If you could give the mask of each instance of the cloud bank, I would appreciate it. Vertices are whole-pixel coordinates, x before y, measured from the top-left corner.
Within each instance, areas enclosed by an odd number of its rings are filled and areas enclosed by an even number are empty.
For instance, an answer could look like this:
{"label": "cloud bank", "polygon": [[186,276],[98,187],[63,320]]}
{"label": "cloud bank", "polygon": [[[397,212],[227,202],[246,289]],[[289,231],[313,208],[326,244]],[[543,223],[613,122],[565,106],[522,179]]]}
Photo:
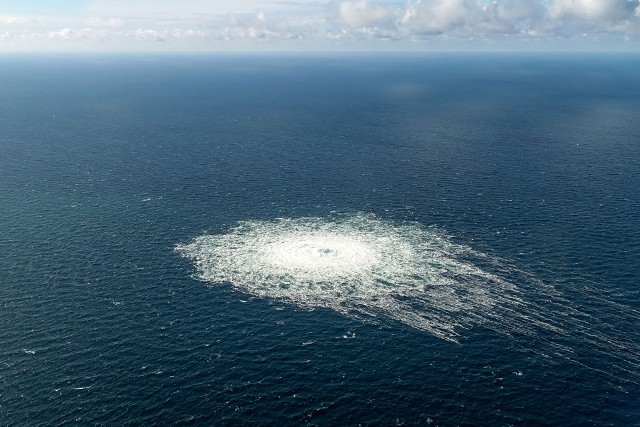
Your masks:
{"label": "cloud bank", "polygon": [[94,0],[66,16],[35,15],[3,13],[0,5],[0,50],[40,49],[83,50],[178,50],[293,49],[297,48],[326,50],[353,49],[403,49],[472,48],[476,47],[516,49],[567,46],[582,47],[605,46],[636,50],[640,39],[640,0],[411,0],[401,3],[397,1],[344,0],[326,1],[302,0],[296,1],[238,0],[231,2],[196,0],[173,1],[165,0]]}

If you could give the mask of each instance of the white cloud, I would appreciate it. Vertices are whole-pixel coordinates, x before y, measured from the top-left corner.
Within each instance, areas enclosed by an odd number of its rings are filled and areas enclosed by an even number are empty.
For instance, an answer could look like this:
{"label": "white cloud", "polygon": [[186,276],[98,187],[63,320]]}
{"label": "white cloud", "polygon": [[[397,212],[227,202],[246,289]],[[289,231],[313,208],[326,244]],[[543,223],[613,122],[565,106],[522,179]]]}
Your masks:
{"label": "white cloud", "polygon": [[49,38],[54,39],[61,39],[66,40],[72,38],[73,32],[73,30],[69,28],[64,28],[57,31],[53,31],[48,34]]}
{"label": "white cloud", "polygon": [[179,1],[171,0],[95,0],[90,2],[86,9],[93,16],[126,16],[135,18],[154,17],[168,15],[178,18],[185,18],[200,15],[221,15],[233,13],[255,13],[261,10],[270,10],[278,7],[278,2],[266,0],[245,0],[223,1],[199,0],[183,0]]}
{"label": "white cloud", "polygon": [[32,18],[28,16],[14,15],[8,15],[0,14],[0,24],[8,26],[15,26],[27,24],[31,22]]}
{"label": "white cloud", "polygon": [[535,32],[545,14],[545,10],[541,2],[534,0],[513,0],[508,2],[494,2],[484,5],[482,15],[477,25],[485,31],[489,33],[520,34],[526,34],[530,35]]}
{"label": "white cloud", "polygon": [[139,28],[129,32],[125,35],[136,40],[147,41],[162,41],[166,39],[163,36],[159,31],[152,29],[143,29]]}
{"label": "white cloud", "polygon": [[638,6],[638,0],[552,0],[549,6],[549,13],[552,18],[577,18],[592,21],[595,23],[606,23],[615,22],[632,18]]}
{"label": "white cloud", "polygon": [[392,15],[391,11],[391,7],[378,4],[373,4],[366,0],[359,0],[355,1],[340,1],[337,5],[338,21],[350,27],[358,28],[376,26],[374,25],[386,23]]}
{"label": "white cloud", "polygon": [[88,17],[83,23],[84,27],[97,28],[119,28],[124,26],[124,21],[119,18],[108,18],[92,17]]}
{"label": "white cloud", "polygon": [[190,29],[175,29],[170,32],[170,38],[178,40],[189,40],[206,38],[208,34],[203,31]]}
{"label": "white cloud", "polygon": [[424,34],[437,34],[458,29],[467,25],[475,16],[478,11],[474,9],[474,5],[465,0],[435,0],[422,2],[419,0],[414,3],[409,3],[406,8],[400,22],[407,29],[412,33]]}
{"label": "white cloud", "polygon": [[[325,49],[333,49],[348,45],[355,48],[440,46],[444,43],[458,43],[471,48],[479,43],[487,43],[495,46],[505,42],[513,44],[533,40],[540,46],[556,46],[563,43],[587,43],[604,40],[630,47],[640,40],[640,0],[406,0],[405,4],[394,0],[319,0],[278,1],[268,0],[237,0],[230,2],[203,0],[94,0],[73,16],[16,15],[0,14],[0,50],[16,40],[53,43],[58,47],[71,46],[70,40],[75,41],[74,46],[85,46],[89,49],[98,41],[104,48],[125,49],[146,48],[156,42],[164,49],[187,48],[203,50],[237,46],[241,43],[259,42],[258,46],[278,49],[279,43],[299,42],[297,46]],[[382,45],[382,40],[393,41]]]}

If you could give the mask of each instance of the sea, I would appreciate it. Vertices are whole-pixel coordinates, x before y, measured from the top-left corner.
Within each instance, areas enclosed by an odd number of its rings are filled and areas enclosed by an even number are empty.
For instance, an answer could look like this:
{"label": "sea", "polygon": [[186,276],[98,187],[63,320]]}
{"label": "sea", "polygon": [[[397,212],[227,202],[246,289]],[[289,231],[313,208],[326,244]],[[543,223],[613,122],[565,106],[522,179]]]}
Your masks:
{"label": "sea", "polygon": [[640,426],[640,55],[606,53],[403,53],[247,53],[243,54],[3,54],[0,58],[0,426],[242,425],[362,426],[557,425]]}

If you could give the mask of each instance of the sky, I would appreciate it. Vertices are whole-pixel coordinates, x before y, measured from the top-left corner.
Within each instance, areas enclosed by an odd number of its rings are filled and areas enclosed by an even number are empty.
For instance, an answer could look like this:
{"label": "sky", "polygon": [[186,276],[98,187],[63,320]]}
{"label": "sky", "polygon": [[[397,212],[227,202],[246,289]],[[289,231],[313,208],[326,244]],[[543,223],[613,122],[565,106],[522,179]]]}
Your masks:
{"label": "sky", "polygon": [[0,52],[145,51],[401,51],[522,51],[557,50],[640,51],[640,0],[311,0],[0,0]]}

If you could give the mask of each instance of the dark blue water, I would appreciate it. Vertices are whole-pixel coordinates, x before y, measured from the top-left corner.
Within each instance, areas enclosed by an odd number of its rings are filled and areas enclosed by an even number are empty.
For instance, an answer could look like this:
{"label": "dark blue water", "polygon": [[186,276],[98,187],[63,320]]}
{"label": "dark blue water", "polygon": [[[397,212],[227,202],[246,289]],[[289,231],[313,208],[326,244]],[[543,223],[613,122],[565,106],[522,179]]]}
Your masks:
{"label": "dark blue water", "polygon": [[[640,263],[640,58],[608,55],[577,56],[278,56],[49,57],[3,56],[0,65],[0,425],[244,424],[345,425],[483,424],[488,425],[640,425]],[[512,283],[521,287],[530,307],[563,327],[560,333],[521,334],[480,325],[461,330],[458,345],[392,320],[365,323],[328,309],[306,310],[286,302],[242,294],[227,283],[212,287],[195,279],[193,263],[175,251],[175,246],[205,233],[224,234],[239,221],[335,215],[366,213],[386,221],[436,227],[454,241],[513,266]],[[513,318],[526,319],[526,309],[516,307]],[[552,290],[538,291],[531,283],[540,283]]]}

